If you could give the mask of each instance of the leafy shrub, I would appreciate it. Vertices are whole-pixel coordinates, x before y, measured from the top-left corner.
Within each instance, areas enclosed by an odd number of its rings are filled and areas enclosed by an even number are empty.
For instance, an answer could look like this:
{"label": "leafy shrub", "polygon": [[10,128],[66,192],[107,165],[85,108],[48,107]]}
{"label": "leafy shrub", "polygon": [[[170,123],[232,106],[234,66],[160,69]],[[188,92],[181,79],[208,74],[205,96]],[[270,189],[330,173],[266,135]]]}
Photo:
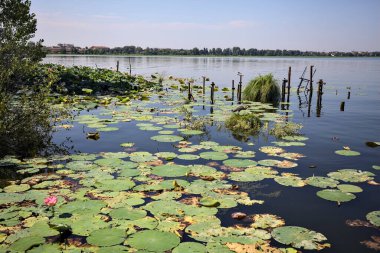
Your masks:
{"label": "leafy shrub", "polygon": [[281,138],[287,136],[293,136],[301,134],[299,132],[301,128],[302,130],[302,124],[299,124],[291,122],[287,122],[285,123],[276,123],[272,129],[270,129],[269,133],[277,138]]}
{"label": "leafy shrub", "polygon": [[269,75],[259,76],[250,81],[246,87],[243,92],[243,100],[253,101],[265,103],[270,103],[277,104],[280,96],[280,89],[277,83],[272,74],[267,74]]}
{"label": "leafy shrub", "polygon": [[260,130],[261,126],[261,122],[259,118],[259,117],[252,113],[248,114],[241,115],[241,114],[234,113],[225,121],[225,126],[234,133],[240,134],[243,135],[249,135],[257,133]]}

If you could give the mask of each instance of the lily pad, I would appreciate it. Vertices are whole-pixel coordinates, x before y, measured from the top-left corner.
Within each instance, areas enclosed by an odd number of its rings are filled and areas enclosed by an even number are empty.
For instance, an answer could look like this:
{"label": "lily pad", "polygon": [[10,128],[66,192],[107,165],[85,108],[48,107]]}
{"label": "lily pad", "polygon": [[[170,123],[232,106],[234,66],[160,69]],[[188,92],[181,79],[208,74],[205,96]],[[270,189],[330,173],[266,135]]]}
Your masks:
{"label": "lily pad", "polygon": [[246,168],[246,167],[258,165],[256,164],[258,163],[252,160],[246,159],[229,159],[224,161],[223,160],[223,164],[230,167]]}
{"label": "lily pad", "polygon": [[339,180],[346,182],[356,183],[370,181],[368,180],[373,180],[374,174],[370,172],[352,169],[343,169],[337,171],[328,173],[328,176],[334,179]]}
{"label": "lily pad", "polygon": [[311,177],[307,178],[305,182],[309,185],[316,187],[323,188],[335,188],[339,183],[339,181],[333,179],[328,177],[312,176],[314,177]]}
{"label": "lily pad", "polygon": [[187,160],[196,160],[200,158],[200,156],[191,154],[184,154],[182,155],[178,155],[177,157],[178,159]]}
{"label": "lily pad", "polygon": [[183,140],[183,137],[174,135],[156,135],[158,136],[154,136],[150,138],[155,141],[169,143],[181,141]]}
{"label": "lily pad", "polygon": [[336,187],[343,192],[354,193],[359,193],[363,191],[363,189],[361,187],[353,185],[347,184],[341,184]]}
{"label": "lily pad", "polygon": [[212,160],[217,161],[224,160],[228,159],[228,155],[222,152],[203,152],[199,154],[201,158],[205,159],[206,160]]}
{"label": "lily pad", "polygon": [[180,241],[179,237],[173,233],[154,230],[146,230],[144,231],[138,232],[128,237],[125,243],[136,249],[140,250],[144,250],[156,252],[162,252],[170,250],[179,245]]}
{"label": "lily pad", "polygon": [[356,151],[350,150],[338,150],[334,152],[336,153],[336,154],[344,156],[359,156],[360,154],[361,153]]}
{"label": "lily pad", "polygon": [[205,198],[201,198],[199,203],[203,206],[210,207],[215,207],[220,205],[220,202],[213,198],[209,197],[203,197]]}
{"label": "lily pad", "polygon": [[131,220],[135,220],[143,218],[147,215],[147,212],[145,210],[129,208],[128,207],[125,207],[121,208],[114,209],[108,214],[114,219]]}
{"label": "lily pad", "polygon": [[322,190],[317,192],[317,196],[324,199],[331,201],[338,202],[347,202],[352,200],[356,198],[356,197],[354,194],[340,191],[341,190],[331,189],[325,189],[327,190]]}
{"label": "lily pad", "polygon": [[188,173],[190,172],[190,168],[186,166],[174,164],[165,164],[167,165],[162,165],[154,167],[152,170],[152,174],[153,174],[164,177],[177,177],[184,176]]}
{"label": "lily pad", "polygon": [[177,247],[173,249],[172,253],[205,253],[207,252],[206,248],[207,247],[202,244],[194,242],[182,242],[184,243],[180,243]]}
{"label": "lily pad", "polygon": [[123,230],[114,228],[104,228],[106,229],[102,229],[94,231],[88,236],[86,240],[90,244],[97,246],[110,246],[117,245],[121,243],[125,240],[126,234],[127,233]]}
{"label": "lily pad", "polygon": [[292,246],[296,248],[302,248],[308,250],[313,250],[322,249],[329,246],[329,244],[322,244],[320,243],[328,239],[322,234],[302,227],[292,226],[285,226],[276,228],[272,231],[272,235],[275,240],[281,243]]}
{"label": "lily pad", "polygon": [[27,236],[29,237],[24,237],[19,239],[12,244],[9,248],[10,249],[13,251],[18,252],[25,252],[29,249],[35,246],[37,246],[42,244],[46,241],[45,240],[43,237],[37,236]]}
{"label": "lily pad", "polygon": [[380,211],[373,211],[369,213],[366,216],[366,217],[370,223],[374,225],[375,226],[380,227]]}
{"label": "lily pad", "polygon": [[30,189],[30,186],[27,184],[21,184],[19,185],[10,185],[4,188],[4,191],[7,193],[13,193],[22,192],[26,191]]}
{"label": "lily pad", "polygon": [[254,222],[251,225],[251,227],[256,228],[263,228],[263,229],[280,227],[281,226],[285,225],[285,221],[281,218],[275,215],[269,214],[257,214],[252,217],[252,218]]}

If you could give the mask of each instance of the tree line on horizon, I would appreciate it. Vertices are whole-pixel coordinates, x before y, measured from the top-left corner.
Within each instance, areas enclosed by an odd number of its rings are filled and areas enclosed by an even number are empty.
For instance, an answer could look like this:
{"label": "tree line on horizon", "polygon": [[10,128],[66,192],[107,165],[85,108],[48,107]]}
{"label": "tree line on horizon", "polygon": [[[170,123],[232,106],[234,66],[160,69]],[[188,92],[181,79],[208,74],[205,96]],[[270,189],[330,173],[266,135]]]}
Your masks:
{"label": "tree line on horizon", "polygon": [[307,51],[293,50],[282,50],[278,49],[274,50],[266,49],[259,49],[253,48],[247,49],[238,47],[226,48],[199,48],[195,47],[192,49],[182,49],[160,48],[152,48],[148,47],[144,48],[136,46],[126,46],[122,47],[116,47],[112,48],[104,47],[93,47],[89,48],[71,47],[70,48],[62,47],[61,50],[56,50],[53,52],[48,46],[47,51],[48,53],[71,54],[118,55],[167,55],[190,56],[315,56],[357,57],[380,57],[380,52],[362,52],[358,51],[344,52],[336,52],[338,51],[330,52]]}

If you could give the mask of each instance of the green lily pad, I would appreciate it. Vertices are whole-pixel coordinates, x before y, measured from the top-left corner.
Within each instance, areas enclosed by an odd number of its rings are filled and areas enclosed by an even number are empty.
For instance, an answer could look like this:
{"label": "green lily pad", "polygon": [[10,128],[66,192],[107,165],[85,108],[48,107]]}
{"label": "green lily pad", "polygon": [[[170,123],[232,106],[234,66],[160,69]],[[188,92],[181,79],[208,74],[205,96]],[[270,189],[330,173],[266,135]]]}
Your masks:
{"label": "green lily pad", "polygon": [[275,177],[274,180],[278,183],[285,186],[297,187],[301,187],[305,186],[305,182],[302,179],[302,178],[294,176],[283,176],[279,177]]}
{"label": "green lily pad", "polygon": [[162,165],[154,167],[152,170],[152,174],[153,174],[164,177],[177,177],[184,176],[188,173],[190,172],[190,168],[186,166],[174,164],[165,164],[167,165]]}
{"label": "green lily pad", "polygon": [[256,228],[263,228],[263,229],[280,227],[281,226],[285,225],[285,221],[281,218],[275,215],[269,214],[257,214],[252,217],[252,218],[254,222],[251,225],[251,227]]}
{"label": "green lily pad", "polygon": [[120,129],[117,127],[104,127],[100,128],[97,128],[96,131],[101,132],[106,132],[117,131]]}
{"label": "green lily pad", "polygon": [[128,142],[120,144],[121,147],[125,147],[129,148],[134,146],[136,144],[131,142]]}
{"label": "green lily pad", "polygon": [[266,159],[264,160],[259,160],[258,163],[259,164],[263,166],[276,166],[282,161],[270,159]]}
{"label": "green lily pad", "polygon": [[203,152],[199,154],[202,159],[208,160],[212,160],[217,161],[224,160],[228,159],[228,155],[222,152]]}
{"label": "green lily pad", "polygon": [[161,152],[154,154],[158,157],[162,158],[166,160],[172,160],[177,157],[177,154],[173,152]]}
{"label": "green lily pad", "polygon": [[339,183],[339,181],[333,179],[328,177],[313,176],[306,179],[305,182],[309,185],[316,187],[323,188],[335,188]]}
{"label": "green lily pad", "polygon": [[335,151],[336,154],[344,156],[359,156],[360,154],[360,152],[349,150],[339,150]]}
{"label": "green lily pad", "polygon": [[7,193],[13,193],[22,192],[26,191],[30,189],[30,186],[27,184],[21,184],[19,185],[10,185],[4,188],[4,191]]}
{"label": "green lily pad", "polygon": [[29,249],[35,246],[37,246],[42,244],[46,241],[45,240],[43,237],[37,236],[27,236],[29,237],[24,237],[19,239],[12,244],[9,248],[11,250],[17,252],[25,252]]}
{"label": "green lily pad", "polygon": [[144,250],[156,252],[162,252],[170,250],[177,246],[180,242],[180,238],[173,233],[154,230],[146,230],[144,231],[138,232],[128,237],[125,243],[136,249],[140,250]]}
{"label": "green lily pad", "polygon": [[370,222],[372,224],[375,226],[380,227],[380,211],[373,211],[369,213],[366,216],[366,217]]}
{"label": "green lily pad", "polygon": [[62,251],[62,249],[58,246],[60,245],[54,244],[46,244],[35,247],[28,251],[28,253],[61,253]]}
{"label": "green lily pad", "polygon": [[284,226],[276,228],[272,231],[272,235],[275,240],[283,244],[290,245],[296,248],[302,248],[307,250],[311,250],[322,249],[330,245],[320,243],[328,239],[322,234],[302,227],[292,226]]}
{"label": "green lily pad", "polygon": [[147,212],[145,210],[129,208],[127,207],[123,207],[125,208],[120,208],[114,209],[108,214],[114,219],[131,220],[135,220],[143,218],[147,215]]}
{"label": "green lily pad", "polygon": [[328,173],[328,176],[334,179],[352,183],[367,182],[365,181],[373,180],[374,174],[370,172],[352,169],[343,169],[337,171]]}
{"label": "green lily pad", "polygon": [[203,197],[205,198],[201,198],[199,202],[202,206],[211,207],[215,207],[220,205],[220,202],[213,198],[209,197]]}
{"label": "green lily pad", "polygon": [[92,232],[86,239],[88,243],[97,246],[110,246],[117,245],[121,243],[125,240],[126,234],[124,230],[112,228],[105,228],[103,229],[97,230]]}
{"label": "green lily pad", "polygon": [[363,189],[361,187],[353,185],[347,184],[341,184],[336,187],[343,192],[355,193],[359,193],[363,191]]}
{"label": "green lily pad", "polygon": [[229,159],[224,161],[223,160],[223,164],[230,167],[246,168],[246,167],[258,165],[256,164],[258,163],[252,160],[246,159]]}
{"label": "green lily pad", "polygon": [[380,170],[380,166],[378,165],[373,165],[372,168],[376,170]]}
{"label": "green lily pad", "polygon": [[309,139],[308,137],[302,136],[285,136],[281,138],[288,141],[305,141]]}
{"label": "green lily pad", "polygon": [[317,192],[317,196],[324,199],[331,201],[338,202],[347,202],[352,200],[356,198],[356,197],[354,194],[340,191],[341,190],[329,189],[325,189],[327,190],[322,190]]}
{"label": "green lily pad", "polygon": [[183,129],[185,130],[179,129],[178,132],[179,130],[182,134],[189,135],[199,135],[204,133],[203,131],[197,130]]}
{"label": "green lily pad", "polygon": [[183,137],[174,135],[156,135],[158,136],[154,136],[150,138],[155,141],[169,143],[182,141],[183,139]]}
{"label": "green lily pad", "polygon": [[180,243],[177,247],[173,249],[172,253],[206,253],[207,251],[206,246],[205,246],[202,244],[194,242],[183,242],[185,243]]}

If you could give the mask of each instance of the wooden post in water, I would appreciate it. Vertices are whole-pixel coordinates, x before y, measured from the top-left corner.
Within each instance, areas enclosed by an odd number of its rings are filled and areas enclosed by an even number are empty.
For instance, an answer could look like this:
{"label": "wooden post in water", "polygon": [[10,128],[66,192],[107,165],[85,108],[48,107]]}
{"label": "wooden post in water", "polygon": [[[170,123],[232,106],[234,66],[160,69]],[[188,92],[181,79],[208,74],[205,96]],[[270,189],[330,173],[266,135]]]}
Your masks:
{"label": "wooden post in water", "polygon": [[188,82],[188,100],[191,101],[192,99],[191,88],[191,84],[192,83]]}
{"label": "wooden post in water", "polygon": [[119,61],[117,61],[116,67],[116,71],[119,72]]}
{"label": "wooden post in water", "polygon": [[282,93],[281,91],[282,97],[282,102],[285,102],[286,86],[287,81],[288,82],[284,77],[282,84]]}
{"label": "wooden post in water", "polygon": [[323,87],[324,83],[322,79],[320,79],[318,83],[317,105],[317,117],[320,117],[322,105],[322,101]]}
{"label": "wooden post in water", "polygon": [[345,109],[345,103],[343,100],[340,105],[340,111],[344,111]]}
{"label": "wooden post in water", "polygon": [[310,91],[312,94],[313,90],[313,70],[314,66],[312,64],[310,67]]}
{"label": "wooden post in water", "polygon": [[206,76],[202,76],[203,80],[203,95],[205,95],[205,88],[206,80]]}
{"label": "wooden post in water", "polygon": [[235,83],[233,79],[232,81],[232,101],[234,101],[235,87]]}
{"label": "wooden post in water", "polygon": [[132,70],[131,61],[131,57],[129,57],[129,74],[131,77]]}
{"label": "wooden post in water", "polygon": [[242,98],[242,80],[243,74],[239,72],[238,73],[239,78],[240,76],[240,80],[238,86],[238,93],[237,97],[238,95],[237,99],[238,97],[238,102],[240,105]]}
{"label": "wooden post in water", "polygon": [[288,81],[287,79],[288,83],[288,95],[290,93],[291,79],[291,66],[289,66],[288,73]]}
{"label": "wooden post in water", "polygon": [[351,94],[349,90],[348,93],[347,97],[348,101],[350,98],[350,94]]}
{"label": "wooden post in water", "polygon": [[214,91],[215,87],[214,89],[215,84],[213,81],[211,84],[211,104],[214,104]]}

